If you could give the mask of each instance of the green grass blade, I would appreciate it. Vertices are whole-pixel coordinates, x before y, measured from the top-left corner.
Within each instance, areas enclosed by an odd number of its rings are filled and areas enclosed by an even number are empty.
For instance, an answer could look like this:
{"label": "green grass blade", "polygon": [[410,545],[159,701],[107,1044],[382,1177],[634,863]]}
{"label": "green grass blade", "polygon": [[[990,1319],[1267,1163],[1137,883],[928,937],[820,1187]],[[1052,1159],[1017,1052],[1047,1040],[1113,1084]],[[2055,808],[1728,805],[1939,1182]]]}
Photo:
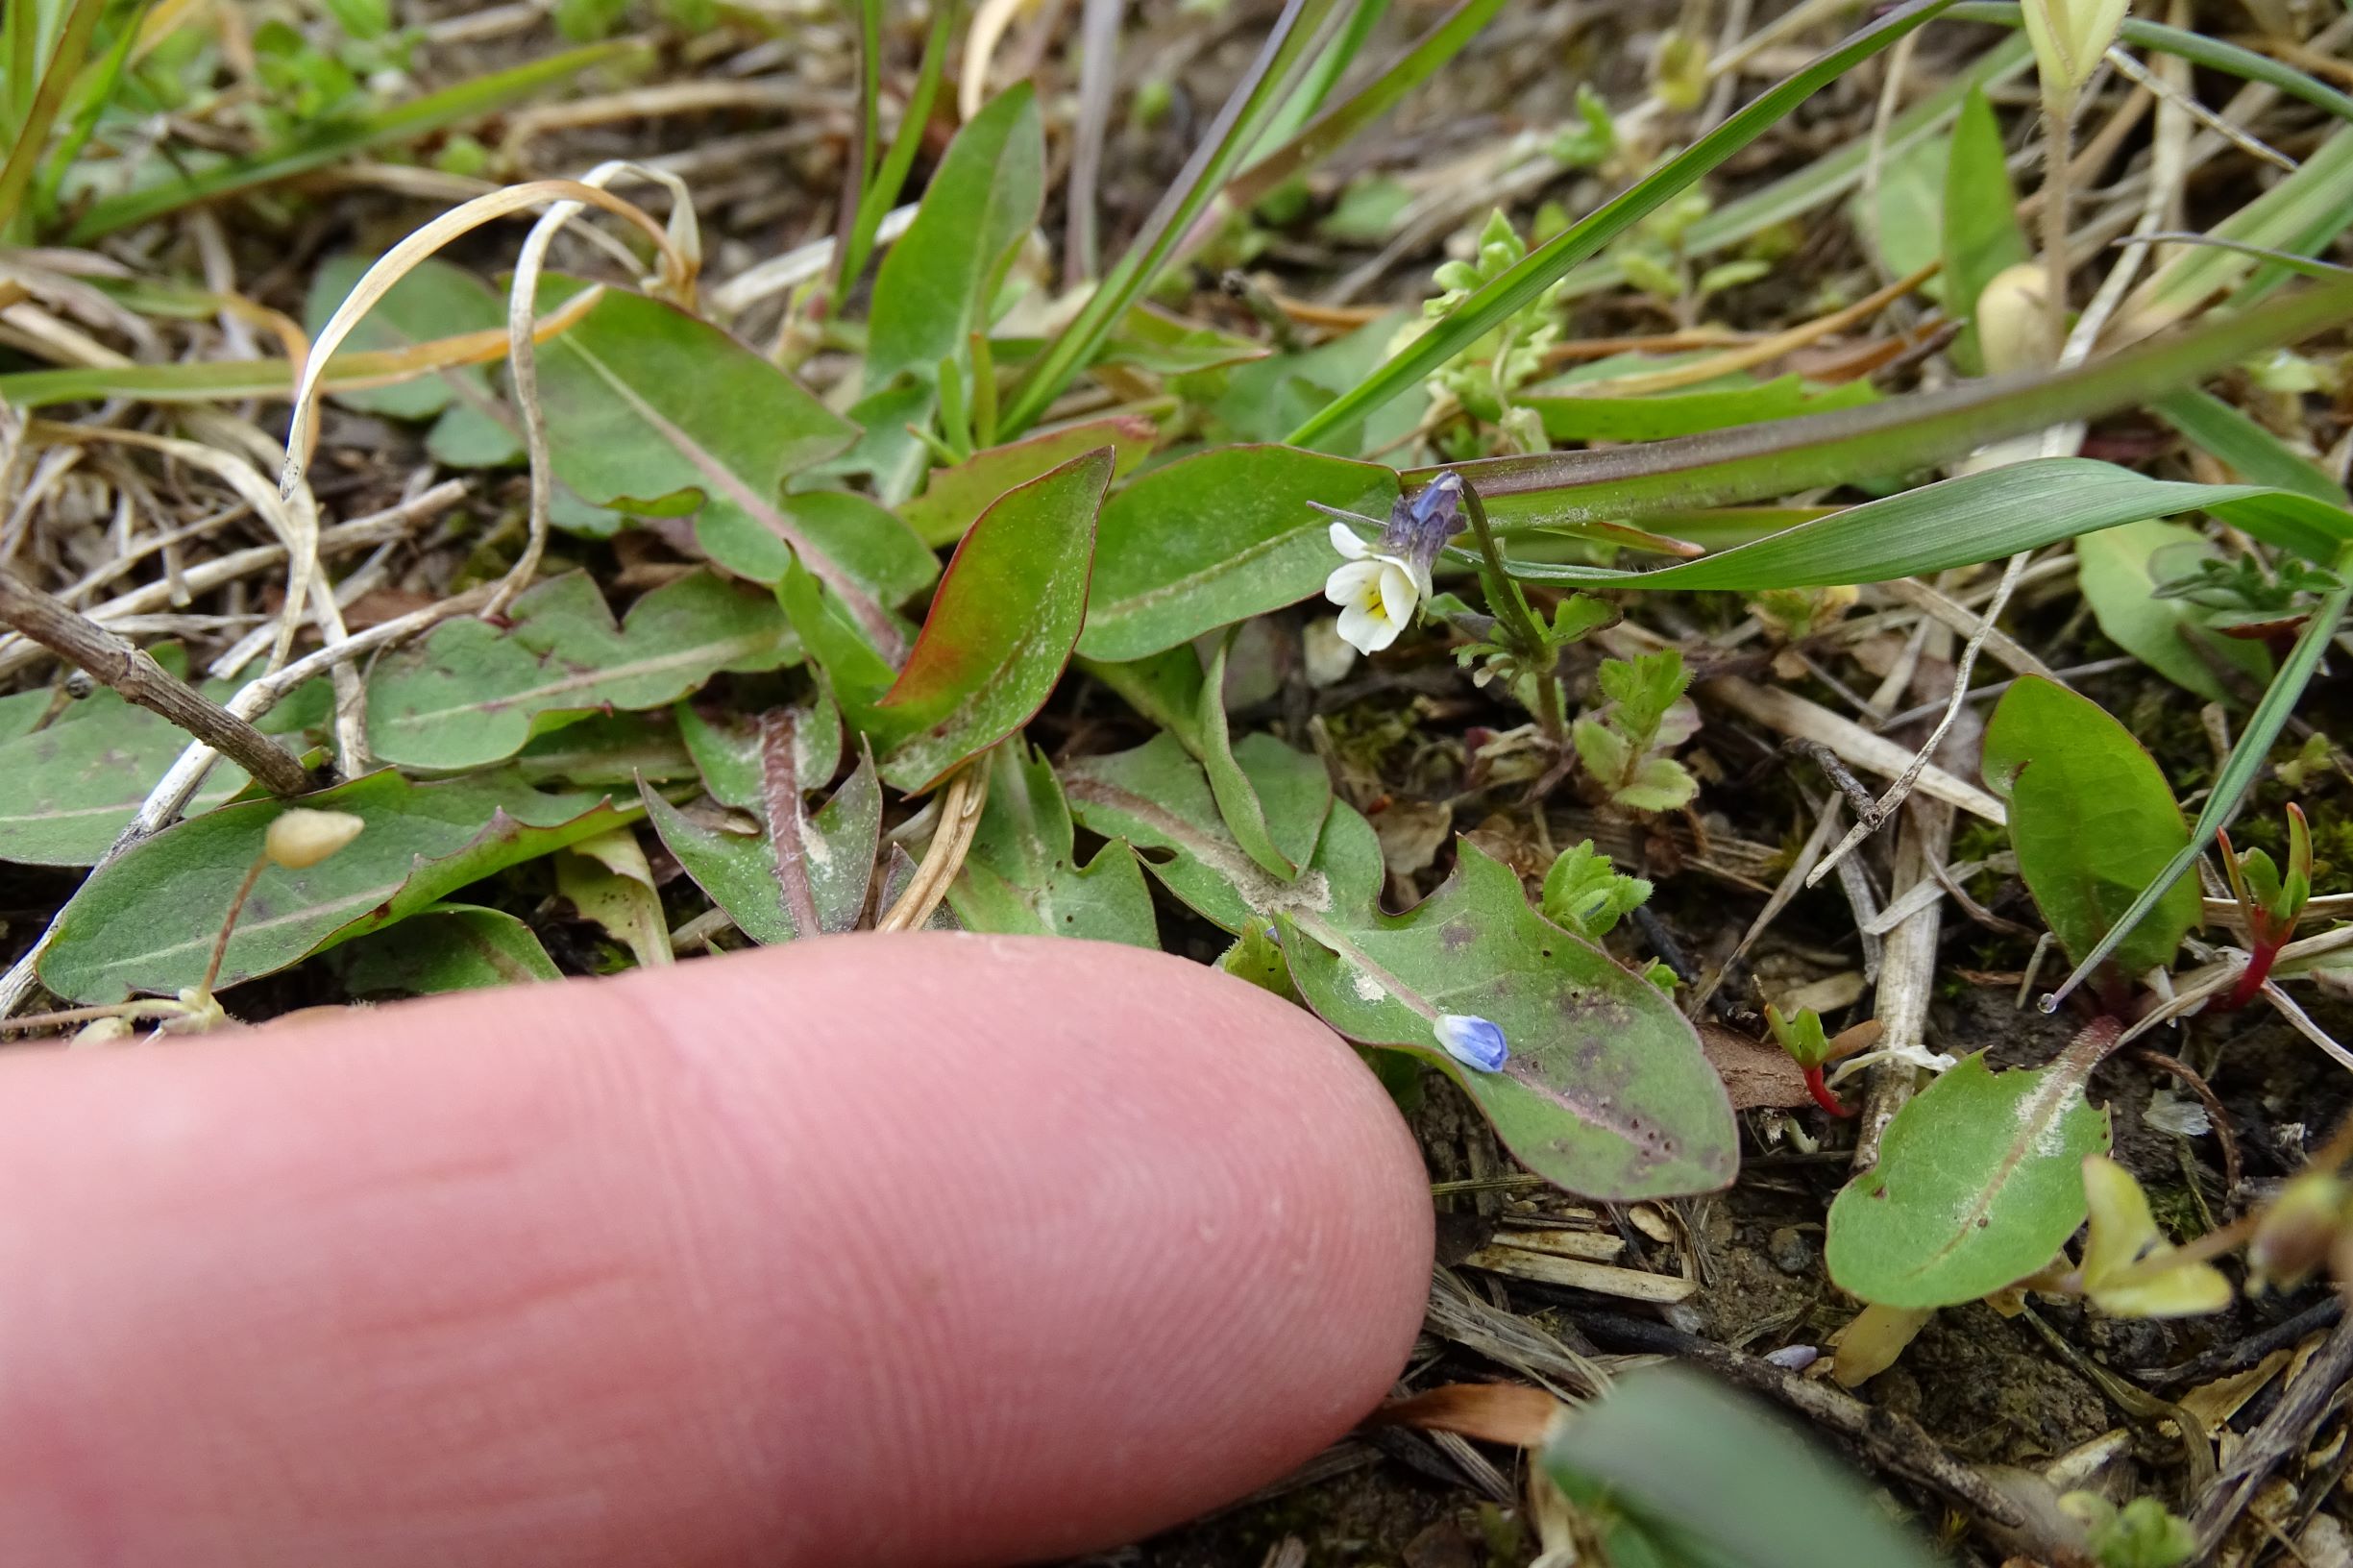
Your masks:
{"label": "green grass blade", "polygon": [[[2247,795],[2353,600],[2353,586],[2333,591],[2316,606],[2293,648],[2249,719],[2219,773],[2192,830],[2191,841],[2152,881],[2061,986],[2042,1001],[2043,1011],[2051,1013],[2122,942],[2181,876],[2189,872]],[[2353,551],[2335,563],[2341,573],[2353,566]]]}
{"label": "green grass blade", "polygon": [[881,221],[897,200],[920,146],[944,76],[945,62],[962,11],[960,0],[944,0],[937,7],[914,87],[890,147],[872,180],[864,188],[838,280],[842,293],[855,285],[872,250]]}
{"label": "green grass blade", "polygon": [[200,169],[99,200],[84,212],[66,235],[67,243],[79,245],[193,204],[273,184],[375,147],[403,142],[476,119],[591,67],[644,51],[643,43],[619,40],[581,47],[453,86],[300,143],[249,158],[227,159]]}
{"label": "green grass blade", "polygon": [[1450,12],[1408,51],[1356,93],[1323,112],[1287,140],[1238,174],[1225,190],[1226,201],[1238,209],[1249,208],[1285,182],[1326,158],[1387,111],[1410,90],[1428,79],[1462,50],[1501,10],[1506,0],[1460,0]]}
{"label": "green grass blade", "polygon": [[1312,61],[1297,86],[1267,121],[1255,139],[1249,157],[1253,161],[1289,139],[1312,117],[1360,54],[1389,9],[1389,0],[1355,0],[1336,38]]}
{"label": "green grass blade", "polygon": [[[2120,29],[2121,41],[2176,57],[2244,80],[2261,83],[2342,119],[2353,120],[2353,98],[2277,60],[2221,40],[2161,24],[2127,17]],[[2023,28],[2022,7],[1999,0],[1964,0],[1948,13],[1954,19],[1990,23],[2011,28]]]}
{"label": "green grass blade", "polygon": [[1261,52],[1137,238],[1073,319],[1044,348],[1017,386],[1000,421],[999,439],[1017,437],[1034,424],[1158,275],[1164,261],[1214,197],[1237,163],[1243,158],[1335,9],[1337,0],[1287,0]]}
{"label": "green grass blade", "polygon": [[1886,49],[1950,6],[1956,0],[1915,0],[1871,24],[1754,100],[1690,147],[1496,278],[1355,388],[1320,409],[1287,438],[1292,445],[1307,445],[1330,430],[1360,419],[1420,382],[1506,319],[1529,305],[1570,269],[1785,118],[1798,105],[1863,61]]}
{"label": "green grass blade", "polygon": [[2071,371],[1998,378],[1867,405],[1696,436],[1613,449],[1490,459],[1456,465],[1508,527],[1625,519],[1671,507],[1726,504],[1787,494],[1808,487],[1894,476],[1960,454],[1983,443],[2142,404],[2157,393],[2219,372],[2245,356],[2353,318],[2353,280],[2309,287]]}
{"label": "green grass blade", "polygon": [[2301,493],[2340,506],[2348,505],[2348,492],[2316,464],[2287,447],[2280,439],[2241,410],[2202,391],[2184,389],[2152,403],[2153,410],[2184,437],[2248,481]]}
{"label": "green grass blade", "polygon": [[[0,164],[0,235],[12,234],[17,226],[18,209],[48,141],[50,130],[80,73],[105,0],[73,0],[62,19],[62,25],[30,98],[14,142],[4,164]],[[14,10],[32,11],[26,0],[19,0]]]}

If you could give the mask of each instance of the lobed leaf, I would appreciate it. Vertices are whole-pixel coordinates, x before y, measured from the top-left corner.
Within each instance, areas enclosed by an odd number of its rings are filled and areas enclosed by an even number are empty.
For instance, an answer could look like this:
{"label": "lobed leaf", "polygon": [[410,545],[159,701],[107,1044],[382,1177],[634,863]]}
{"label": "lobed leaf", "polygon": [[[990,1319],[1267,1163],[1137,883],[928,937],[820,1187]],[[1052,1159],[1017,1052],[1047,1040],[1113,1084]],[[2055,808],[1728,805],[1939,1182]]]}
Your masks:
{"label": "lobed leaf", "polygon": [[657,587],[637,602],[619,625],[588,573],[574,573],[538,584],[516,600],[507,630],[475,618],[452,619],[376,663],[368,681],[368,734],[371,747],[381,759],[410,767],[454,770],[496,762],[519,752],[534,734],[595,711],[666,706],[720,673],[773,670],[798,658],[797,640],[774,597],[700,571]]}
{"label": "lobed leaf", "polygon": [[1015,737],[997,747],[991,757],[992,785],[969,850],[946,899],[964,929],[979,932],[1073,937],[1158,948],[1158,931],[1151,899],[1133,847],[1114,838],[1083,868],[1076,859],[1071,814],[1050,763],[1024,741]]}

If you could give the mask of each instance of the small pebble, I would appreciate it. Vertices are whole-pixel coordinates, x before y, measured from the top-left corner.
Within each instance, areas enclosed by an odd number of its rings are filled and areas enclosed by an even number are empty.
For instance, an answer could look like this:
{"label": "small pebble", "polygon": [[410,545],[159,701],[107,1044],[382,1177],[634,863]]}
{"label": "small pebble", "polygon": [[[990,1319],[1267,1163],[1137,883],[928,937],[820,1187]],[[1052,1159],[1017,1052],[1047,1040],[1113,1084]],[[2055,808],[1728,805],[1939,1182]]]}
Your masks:
{"label": "small pebble", "polygon": [[1768,1254],[1775,1265],[1785,1273],[1797,1275],[1805,1273],[1813,1263],[1814,1244],[1806,1235],[1792,1227],[1782,1227],[1770,1234],[1767,1246]]}
{"label": "small pebble", "polygon": [[1802,1372],[1820,1358],[1818,1347],[1806,1344],[1792,1344],[1767,1353],[1763,1359],[1774,1365],[1794,1372]]}

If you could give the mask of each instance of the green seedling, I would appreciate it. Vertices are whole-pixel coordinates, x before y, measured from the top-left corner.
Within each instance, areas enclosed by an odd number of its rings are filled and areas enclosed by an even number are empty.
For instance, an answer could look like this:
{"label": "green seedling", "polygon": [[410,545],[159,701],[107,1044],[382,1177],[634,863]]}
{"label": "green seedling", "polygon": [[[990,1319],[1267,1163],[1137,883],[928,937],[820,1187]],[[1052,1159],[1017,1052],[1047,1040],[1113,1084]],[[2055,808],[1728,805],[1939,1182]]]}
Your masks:
{"label": "green seedling", "polygon": [[2196,1537],[2190,1525],[2150,1497],[2135,1498],[2121,1507],[2094,1492],[2076,1491],[2061,1496],[2058,1507],[2086,1526],[2086,1544],[2099,1568],[2182,1568],[2196,1553]]}
{"label": "green seedling", "polygon": [[1827,1037],[1818,1014],[1811,1008],[1800,1008],[1794,1016],[1784,1016],[1777,1005],[1767,1004],[1766,1020],[1775,1039],[1802,1069],[1808,1091],[1821,1108],[1841,1118],[1852,1115],[1854,1111],[1840,1101],[1827,1086],[1824,1070],[1830,1064],[1868,1049],[1878,1041],[1882,1026],[1874,1019],[1848,1028],[1835,1038]]}
{"label": "green seedling", "polygon": [[2242,1008],[2260,994],[2281,949],[2291,941],[2312,889],[2313,852],[2309,825],[2300,808],[2292,802],[2287,806],[2288,834],[2287,866],[2284,872],[2260,847],[2234,853],[2227,832],[2218,834],[2225,872],[2247,927],[2249,950],[2246,966],[2219,1007],[2220,1012]]}
{"label": "green seedling", "polygon": [[1698,729],[1697,709],[1683,695],[1691,679],[1679,649],[1669,649],[1629,661],[1605,660],[1597,679],[1610,702],[1576,722],[1571,737],[1586,770],[1615,804],[1640,811],[1671,811],[1686,805],[1697,792],[1697,780],[1667,753]]}
{"label": "green seedling", "polygon": [[1547,919],[1597,943],[1628,915],[1650,899],[1654,885],[1649,880],[1617,872],[1607,856],[1587,840],[1561,852],[1548,871],[1542,885],[1540,907]]}

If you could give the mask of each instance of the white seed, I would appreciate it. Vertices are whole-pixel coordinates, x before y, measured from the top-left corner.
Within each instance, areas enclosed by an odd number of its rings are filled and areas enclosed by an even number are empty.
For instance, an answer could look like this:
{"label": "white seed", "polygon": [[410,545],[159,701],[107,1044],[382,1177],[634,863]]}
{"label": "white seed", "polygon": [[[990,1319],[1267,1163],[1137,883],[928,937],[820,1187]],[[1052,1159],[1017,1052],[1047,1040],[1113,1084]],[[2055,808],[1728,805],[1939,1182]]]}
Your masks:
{"label": "white seed", "polygon": [[297,807],[285,811],[270,824],[265,837],[265,851],[271,861],[287,870],[304,870],[325,860],[351,843],[365,827],[364,820],[354,814]]}

